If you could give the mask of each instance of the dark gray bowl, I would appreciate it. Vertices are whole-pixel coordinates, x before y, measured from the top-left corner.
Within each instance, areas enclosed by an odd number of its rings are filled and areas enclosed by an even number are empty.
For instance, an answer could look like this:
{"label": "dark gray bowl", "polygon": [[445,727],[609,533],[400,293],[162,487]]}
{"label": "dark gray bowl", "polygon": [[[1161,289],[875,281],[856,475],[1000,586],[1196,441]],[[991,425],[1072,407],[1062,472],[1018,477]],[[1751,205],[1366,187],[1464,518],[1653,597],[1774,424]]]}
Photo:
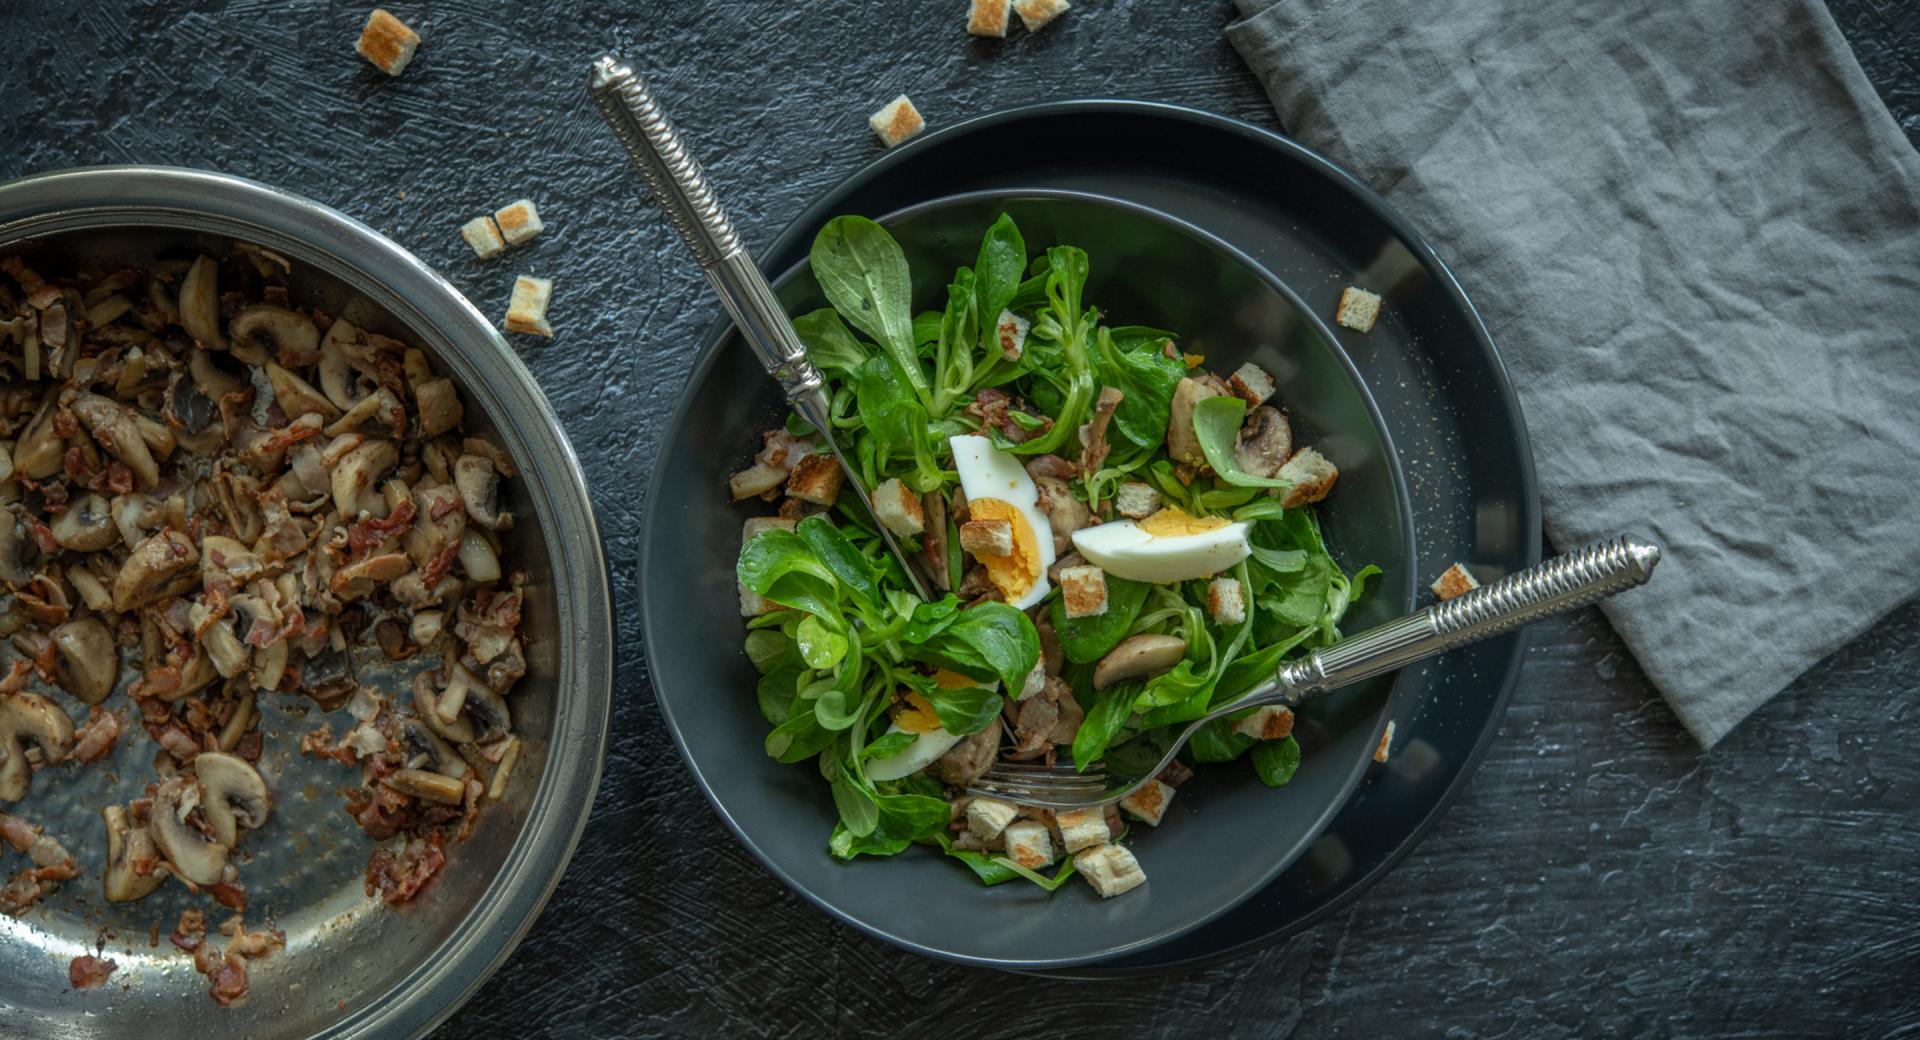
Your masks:
{"label": "dark gray bowl", "polygon": [[[1260,785],[1245,762],[1203,770],[1185,786],[1159,829],[1138,828],[1130,844],[1149,877],[1147,886],[1106,902],[1078,881],[1051,896],[1023,883],[982,888],[964,867],[929,848],[884,860],[836,861],[825,848],[836,816],[827,787],[812,767],[778,765],[760,750],[767,728],[753,701],[756,674],[742,652],[734,573],[743,519],[760,511],[729,503],[724,478],[751,457],[762,432],[785,414],[777,390],[736,336],[720,325],[696,367],[662,446],[644,516],[640,588],[648,658],[663,716],[700,784],[728,826],[777,876],[819,906],[867,933],[927,955],[1003,968],[1030,969],[1078,966],[1150,947],[1218,917],[1261,889],[1311,844],[1363,776],[1384,724],[1394,679],[1379,679],[1308,705],[1295,729],[1306,754],[1290,786],[1276,791]],[[1334,336],[1292,291],[1241,253],[1196,228],[1144,207],[1093,195],[1052,190],[961,194],[880,218],[907,252],[922,308],[938,307],[954,266],[972,263],[982,231],[1003,211],[1014,216],[1031,250],[1062,242],[1086,249],[1092,269],[1084,298],[1115,324],[1147,324],[1179,331],[1185,350],[1207,354],[1210,368],[1226,373],[1249,359],[1272,371],[1301,441],[1316,446],[1342,469],[1340,483],[1320,512],[1330,548],[1349,570],[1371,561],[1386,572],[1347,617],[1350,632],[1409,612],[1414,589],[1412,527],[1406,484],[1377,408]],[[803,264],[775,280],[782,300],[795,312],[825,305]]]}

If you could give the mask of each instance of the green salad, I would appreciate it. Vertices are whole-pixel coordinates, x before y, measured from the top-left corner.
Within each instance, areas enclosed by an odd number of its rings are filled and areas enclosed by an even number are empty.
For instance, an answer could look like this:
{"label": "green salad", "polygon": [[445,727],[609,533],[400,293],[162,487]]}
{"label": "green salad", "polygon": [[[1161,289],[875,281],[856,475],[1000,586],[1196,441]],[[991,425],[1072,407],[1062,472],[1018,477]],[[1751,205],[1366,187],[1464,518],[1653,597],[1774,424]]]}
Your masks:
{"label": "green salad", "polygon": [[[813,361],[827,377],[834,435],[873,497],[871,514],[843,488],[844,472],[811,427],[794,416],[765,434],[753,462],[730,480],[735,500],[778,503],[778,513],[748,518],[737,571],[768,756],[818,767],[839,813],[827,846],[839,858],[893,856],[916,844],[940,848],[989,885],[1020,878],[1054,890],[1077,871],[1103,896],[1119,895],[1146,880],[1121,838],[1132,822],[1158,826],[1191,765],[1248,760],[1261,783],[1285,786],[1301,759],[1288,710],[1272,706],[1209,722],[1173,766],[1115,808],[1059,814],[963,793],[995,761],[1100,763],[1123,776],[1153,769],[1177,729],[1266,681],[1284,657],[1339,640],[1339,622],[1376,567],[1347,574],[1328,553],[1311,505],[1332,491],[1338,470],[1314,449],[1297,444],[1269,373],[1248,363],[1223,377],[1180,349],[1176,331],[1114,324],[1084,295],[1091,259],[1071,244],[1030,252],[1014,222],[1004,214],[985,231],[975,263],[955,270],[941,310],[918,312],[902,249],[879,223],[849,215],[829,221],[812,244],[811,269],[830,306],[793,319]],[[883,543],[884,524],[938,587],[940,599],[922,602]]]}

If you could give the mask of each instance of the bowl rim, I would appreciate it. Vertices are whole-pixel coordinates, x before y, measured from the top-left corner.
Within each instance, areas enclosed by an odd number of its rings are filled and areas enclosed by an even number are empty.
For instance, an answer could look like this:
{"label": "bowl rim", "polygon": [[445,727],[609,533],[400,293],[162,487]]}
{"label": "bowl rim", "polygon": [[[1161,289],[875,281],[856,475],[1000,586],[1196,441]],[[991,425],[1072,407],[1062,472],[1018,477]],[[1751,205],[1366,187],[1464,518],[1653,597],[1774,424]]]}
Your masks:
{"label": "bowl rim", "polygon": [[0,248],[74,231],[118,227],[160,228],[243,239],[276,249],[331,275],[372,300],[433,348],[437,358],[492,417],[516,457],[529,496],[541,521],[554,574],[554,609],[561,637],[552,735],[547,760],[525,820],[497,873],[447,938],[387,989],[310,1035],[329,1040],[424,1036],[458,1010],[514,951],[549,900],[584,831],[604,764],[613,690],[613,600],[601,536],[581,466],[554,411],[531,373],[488,319],[447,280],[407,250],[361,221],[316,201],[239,176],[181,167],[146,165],[103,165],[43,172],[0,184]]}
{"label": "bowl rim", "polygon": [[[1192,931],[1232,910],[1265,889],[1318,838],[1348,801],[1371,765],[1371,752],[1354,762],[1340,785],[1341,795],[1321,806],[1292,855],[1276,858],[1256,883],[1208,913],[1128,943],[1072,957],[1020,958],[983,957],[946,950],[899,936],[822,898],[769,855],[725,808],[687,747],[679,722],[656,677],[653,693],[669,734],[703,795],[729,830],[765,868],[791,890],[835,918],[868,935],[914,953],[946,961],[1006,970],[1025,971],[1080,967],[1144,950]],[[1417,581],[1413,572],[1417,554],[1410,495],[1398,452],[1377,402],[1342,343],[1326,323],[1282,278],[1241,250],[1203,228],[1149,206],[1102,193],[1056,188],[992,188],[935,197],[872,218],[883,226],[939,209],[991,200],[1031,199],[1085,202],[1125,210],[1167,226],[1221,252],[1283,296],[1333,352],[1365,406],[1369,421],[1381,440],[1401,528],[1401,551],[1408,565],[1399,593],[1403,613],[1412,609]],[[693,406],[691,388],[704,380],[734,337],[731,319],[723,315],[710,325],[658,447],[655,460],[669,456]],[[644,652],[653,659],[656,643],[645,591],[645,556],[654,539],[660,496],[650,494],[643,508],[640,531],[640,618]],[[1368,748],[1376,746],[1408,677],[1404,671],[1395,673],[1378,707]],[[778,288],[809,265],[802,259],[769,280]]]}

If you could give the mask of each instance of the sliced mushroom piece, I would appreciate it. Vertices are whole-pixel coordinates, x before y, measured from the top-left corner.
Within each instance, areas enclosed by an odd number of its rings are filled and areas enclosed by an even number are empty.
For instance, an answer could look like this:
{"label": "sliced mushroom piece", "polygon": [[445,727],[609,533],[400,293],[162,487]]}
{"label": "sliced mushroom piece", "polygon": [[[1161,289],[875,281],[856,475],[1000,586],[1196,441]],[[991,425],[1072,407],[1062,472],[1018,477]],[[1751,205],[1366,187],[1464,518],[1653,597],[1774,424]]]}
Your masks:
{"label": "sliced mushroom piece", "polygon": [[224,752],[204,752],[193,760],[200,797],[200,808],[215,838],[229,848],[237,844],[240,828],[256,829],[265,823],[270,813],[271,799],[264,781],[256,770],[243,759]]}
{"label": "sliced mushroom piece", "polygon": [[219,327],[218,268],[215,260],[203,255],[195,259],[183,278],[178,296],[178,306],[181,327],[204,349],[226,350],[228,343]]}
{"label": "sliced mushroom piece", "polygon": [[321,388],[331,403],[343,411],[352,408],[357,399],[354,389],[354,371],[345,345],[359,339],[359,331],[353,324],[343,319],[335,319],[320,344],[320,359],[318,371]]}
{"label": "sliced mushroom piece", "polygon": [[54,420],[57,404],[54,395],[50,393],[20,434],[12,451],[14,476],[42,480],[61,472],[66,448],[65,440],[56,433]]}
{"label": "sliced mushroom piece", "polygon": [[399,732],[406,751],[406,763],[411,768],[426,768],[457,780],[465,779],[470,769],[466,761],[435,731],[419,718],[402,716],[399,723]]}
{"label": "sliced mushroom piece", "polygon": [[472,581],[482,584],[499,580],[502,574],[497,553],[490,542],[479,531],[469,530],[462,535],[458,555],[466,576]]}
{"label": "sliced mushroom piece", "polygon": [[146,531],[161,525],[165,519],[165,510],[162,502],[146,494],[136,492],[113,497],[108,506],[111,518],[124,544],[130,549],[137,547],[146,536]]}
{"label": "sliced mushroom piece", "polygon": [[150,453],[161,459],[167,459],[177,447],[177,439],[171,429],[163,423],[136,412],[134,416],[135,424]]}
{"label": "sliced mushroom piece", "polygon": [[399,462],[399,451],[392,442],[384,439],[368,439],[346,453],[335,465],[330,475],[330,486],[335,506],[343,521],[352,522],[364,511],[380,517],[385,515],[385,501],[378,491],[378,481]]}
{"label": "sliced mushroom piece", "polygon": [[121,537],[112,517],[110,501],[98,492],[88,492],[71,502],[51,523],[50,530],[55,542],[63,548],[80,552],[95,552],[112,546]]}
{"label": "sliced mushroom piece", "polygon": [[32,574],[26,562],[29,545],[24,523],[9,511],[0,510],[0,579],[17,586],[32,581]]}
{"label": "sliced mushroom piece", "polygon": [[256,695],[253,690],[244,688],[239,691],[237,703],[232,714],[222,728],[217,743],[221,751],[231,752],[236,748],[252,725],[255,715]]}
{"label": "sliced mushroom piece", "polygon": [[100,705],[111,693],[119,677],[120,664],[117,644],[105,623],[98,618],[89,616],[69,621],[53,629],[49,636],[57,652],[55,680],[63,689],[88,705]]}
{"label": "sliced mushroom piece", "polygon": [[243,584],[262,574],[265,568],[264,561],[243,543],[233,538],[220,535],[207,535],[200,542],[201,565],[203,572],[227,574]]}
{"label": "sliced mushroom piece", "polygon": [[[236,636],[230,623],[224,617],[207,624],[198,630],[198,647],[206,654],[221,677],[230,679],[243,673],[251,663],[252,653]],[[203,609],[197,605],[193,611],[198,614]]]}
{"label": "sliced mushroom piece", "polygon": [[384,417],[389,418],[386,428],[391,428],[390,418],[396,413],[404,417],[404,407],[396,396],[384,386],[365,397],[325,428],[324,433],[330,437],[336,437],[343,433],[360,429]]}
{"label": "sliced mushroom piece", "polygon": [[499,495],[500,473],[489,458],[465,453],[457,459],[454,465],[454,483],[465,504],[468,515],[477,524],[490,530],[496,530],[512,525],[512,516],[499,510]]}
{"label": "sliced mushroom piece", "polygon": [[462,781],[434,772],[412,769],[399,769],[387,775],[383,781],[395,790],[410,796],[443,804],[456,805],[464,799],[465,785]]}
{"label": "sliced mushroom piece", "polygon": [[1096,690],[1104,690],[1121,681],[1160,674],[1173,668],[1186,655],[1187,641],[1175,636],[1162,634],[1142,633],[1124,639],[1098,661],[1094,670],[1093,683]]}
{"label": "sliced mushroom piece", "polygon": [[441,718],[440,707],[441,692],[432,672],[424,671],[416,675],[411,687],[416,715],[431,729],[441,737],[457,744],[472,743],[476,734],[473,721],[458,710],[452,714],[452,722]]}
{"label": "sliced mushroom piece", "polygon": [[444,629],[445,621],[445,612],[436,610],[415,611],[409,626],[409,636],[412,642],[423,648],[428,647],[438,639]]}
{"label": "sliced mushroom piece", "polygon": [[415,397],[423,432],[431,438],[456,429],[464,419],[464,408],[457,389],[451,380],[443,377],[419,383],[415,386]]}
{"label": "sliced mushroom piece", "polygon": [[82,393],[75,396],[70,407],[101,447],[128,467],[141,488],[150,490],[159,483],[159,468],[143,437],[134,412],[119,403],[95,394]]}
{"label": "sliced mushroom piece", "polygon": [[[125,807],[111,804],[102,810],[108,841],[107,861],[103,876],[104,897],[110,902],[131,902],[144,898],[164,882],[165,874],[150,867],[160,856],[147,827],[136,826]],[[139,872],[139,864],[148,865],[148,873]]]}
{"label": "sliced mushroom piece", "polygon": [[177,776],[159,786],[153,797],[149,830],[160,852],[179,877],[193,885],[204,886],[220,883],[225,876],[230,846],[204,836],[186,823],[186,817],[201,799],[195,779],[184,776]]}
{"label": "sliced mushroom piece", "polygon": [[412,561],[403,553],[386,553],[368,557],[345,566],[336,571],[329,582],[329,590],[344,603],[367,597],[382,585],[391,582],[412,570]]}
{"label": "sliced mushroom piece", "polygon": [[1290,425],[1285,415],[1274,407],[1262,405],[1251,412],[1238,435],[1235,450],[1235,462],[1244,470],[1254,476],[1269,479],[1275,477],[1291,455],[1292,447]]}
{"label": "sliced mushroom piece", "polygon": [[450,545],[457,543],[465,530],[467,517],[456,489],[450,484],[413,488],[412,498],[416,511],[415,520],[402,540],[406,550],[418,567],[427,567]]}
{"label": "sliced mushroom piece", "polygon": [[269,360],[263,367],[275,399],[288,417],[293,418],[308,414],[319,414],[326,422],[338,418],[341,413],[325,396],[293,372]]}
{"label": "sliced mushroom piece", "polygon": [[1166,441],[1166,448],[1174,461],[1194,466],[1204,466],[1206,461],[1193,426],[1193,411],[1199,401],[1229,393],[1224,383],[1211,374],[1203,373],[1193,377],[1184,377],[1178,382],[1171,400]]}
{"label": "sliced mushroom piece", "polygon": [[71,719],[56,705],[45,697],[23,690],[0,700],[0,769],[0,801],[16,802],[24,798],[31,783],[32,766],[22,741],[31,741],[39,748],[43,763],[58,765],[72,748],[73,730]]}
{"label": "sliced mushroom piece", "polygon": [[103,554],[95,554],[88,557],[84,565],[69,569],[66,576],[88,609],[104,613],[111,610],[112,600],[106,582],[94,569],[102,563],[110,563],[110,559]]}
{"label": "sliced mushroom piece", "polygon": [[176,371],[171,375],[163,402],[163,415],[178,443],[191,451],[206,455],[215,454],[225,441],[225,430],[221,424],[217,403],[206,395],[187,374]]}
{"label": "sliced mushroom piece", "polygon": [[989,769],[999,752],[1002,724],[998,717],[987,728],[962,739],[927,769],[935,778],[952,787],[963,787],[977,779]]}
{"label": "sliced mushroom piece", "polygon": [[255,652],[252,682],[255,689],[270,693],[279,687],[290,659],[290,649],[285,640],[263,648]]}
{"label": "sliced mushroom piece", "polygon": [[282,364],[296,366],[311,364],[317,352],[320,334],[313,321],[305,315],[291,309],[270,304],[256,304],[244,308],[235,315],[228,328],[234,344],[249,343],[254,344],[271,343],[274,358]]}
{"label": "sliced mushroom piece", "polygon": [[191,541],[184,535],[170,528],[164,528],[139,543],[132,551],[113,582],[114,610],[124,613],[169,595],[176,595],[193,584],[199,556]]}

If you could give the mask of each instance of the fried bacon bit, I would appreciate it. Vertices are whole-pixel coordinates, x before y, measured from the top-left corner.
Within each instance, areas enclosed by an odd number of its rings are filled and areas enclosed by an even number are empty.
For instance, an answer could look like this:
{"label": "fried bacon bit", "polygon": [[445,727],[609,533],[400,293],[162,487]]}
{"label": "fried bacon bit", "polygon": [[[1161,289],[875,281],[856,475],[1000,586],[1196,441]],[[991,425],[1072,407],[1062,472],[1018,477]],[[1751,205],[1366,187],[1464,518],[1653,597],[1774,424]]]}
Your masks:
{"label": "fried bacon bit", "polygon": [[121,732],[118,715],[95,706],[90,709],[89,720],[76,732],[72,757],[83,764],[95,761],[111,753]]}
{"label": "fried bacon bit", "polygon": [[[409,828],[414,804],[410,798],[383,784],[376,784],[371,787],[357,790],[348,796],[346,810],[369,836],[377,840],[386,840]],[[369,761],[377,778],[387,770],[382,768],[383,761],[376,757]],[[383,854],[376,850],[375,858]],[[369,878],[373,869],[370,863]]]}
{"label": "fried bacon bit", "polygon": [[370,857],[366,873],[365,892],[370,896],[378,892],[386,903],[397,906],[411,901],[421,889],[444,865],[445,859],[437,835],[426,839],[409,839],[399,854],[383,849],[376,850]]}
{"label": "fried bacon bit", "polygon": [[[965,406],[964,413],[980,422],[983,428],[1000,432],[1007,440],[1017,443],[1042,435],[1052,426],[1052,418],[1032,412],[1021,402],[1004,391],[996,388],[987,388],[978,392],[974,401]],[[1014,412],[1036,422],[1030,429],[1013,418]]]}
{"label": "fried bacon bit", "polygon": [[422,570],[421,577],[424,586],[430,590],[436,588],[447,573],[457,558],[459,545],[457,541],[448,545]]}
{"label": "fried bacon bit", "polygon": [[1089,481],[1103,464],[1109,453],[1110,447],[1107,442],[1107,431],[1115,410],[1124,398],[1123,392],[1116,388],[1109,386],[1101,389],[1096,402],[1093,417],[1079,432],[1083,449],[1080,462],[1081,473]]}
{"label": "fried bacon bit", "polygon": [[179,949],[188,952],[194,952],[201,946],[205,938],[206,926],[204,913],[198,909],[188,909],[183,911],[174,931],[169,937],[170,942]]}
{"label": "fried bacon bit", "polygon": [[[237,916],[221,925],[220,931],[231,938],[223,954],[216,954],[212,945],[195,938],[193,949],[196,969],[211,980],[210,994],[215,1002],[224,1007],[232,1007],[246,997],[249,988],[248,959],[258,959],[284,948],[284,933],[277,931],[248,932],[242,918]],[[204,919],[199,922],[200,935],[204,937]],[[176,934],[176,946],[181,944]]]}
{"label": "fried bacon bit", "polygon": [[241,912],[246,911],[248,898],[245,887],[237,882],[221,882],[204,888],[219,905]]}
{"label": "fried bacon bit", "polygon": [[42,829],[10,814],[0,813],[0,838],[16,852],[27,856],[34,865],[19,872],[0,888],[0,913],[17,916],[25,912],[43,896],[55,891],[61,882],[79,876],[78,864],[58,841],[46,835]]}
{"label": "fried bacon bit", "polygon": [[245,959],[229,953],[213,966],[213,971],[206,972],[211,980],[210,994],[213,1000],[222,1007],[231,1007],[243,1000],[247,994],[249,986],[248,972]]}
{"label": "fried bacon bit", "polygon": [[403,501],[385,518],[371,518],[354,523],[348,527],[347,543],[350,555],[356,557],[366,553],[369,549],[406,534],[411,527],[417,511],[412,501]]}
{"label": "fried bacon bit", "polygon": [[72,439],[81,429],[77,418],[70,408],[63,406],[56,408],[52,418],[51,426],[54,435],[62,439]]}
{"label": "fried bacon bit", "polygon": [[81,955],[72,959],[69,968],[69,983],[74,990],[84,990],[96,988],[105,983],[117,968],[117,963],[111,960],[98,958],[92,955]]}

